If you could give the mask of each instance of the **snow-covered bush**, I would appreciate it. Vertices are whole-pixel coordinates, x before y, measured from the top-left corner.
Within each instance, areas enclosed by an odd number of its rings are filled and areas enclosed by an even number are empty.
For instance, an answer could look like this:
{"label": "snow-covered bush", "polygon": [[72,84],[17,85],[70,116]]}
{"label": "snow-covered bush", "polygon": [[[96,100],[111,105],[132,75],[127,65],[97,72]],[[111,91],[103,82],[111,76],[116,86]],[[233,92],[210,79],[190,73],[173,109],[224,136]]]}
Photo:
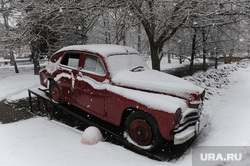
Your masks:
{"label": "snow-covered bush", "polygon": [[206,99],[208,99],[215,94],[218,93],[220,89],[225,88],[229,85],[230,81],[229,81],[228,77],[232,72],[236,71],[240,68],[245,68],[250,65],[250,60],[248,59],[242,61],[238,64],[234,63],[235,64],[227,64],[219,66],[218,69],[210,69],[204,72],[199,72],[191,76],[184,77],[184,79],[194,83],[195,84],[200,87],[204,88],[206,91]]}

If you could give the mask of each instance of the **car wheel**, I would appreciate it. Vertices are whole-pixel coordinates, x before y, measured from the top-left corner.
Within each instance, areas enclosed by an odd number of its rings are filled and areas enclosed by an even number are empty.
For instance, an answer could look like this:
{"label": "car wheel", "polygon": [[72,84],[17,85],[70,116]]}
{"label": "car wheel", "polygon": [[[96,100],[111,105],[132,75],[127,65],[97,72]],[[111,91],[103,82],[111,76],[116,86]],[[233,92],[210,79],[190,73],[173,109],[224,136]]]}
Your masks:
{"label": "car wheel", "polygon": [[53,102],[58,103],[60,102],[61,94],[59,87],[56,82],[52,80],[53,81],[50,81],[49,89],[50,95],[51,98]]}
{"label": "car wheel", "polygon": [[151,151],[156,149],[160,146],[162,145],[163,139],[160,133],[157,123],[155,119],[151,114],[141,111],[137,110],[139,111],[134,111],[130,114],[128,116],[126,119],[125,124],[125,133],[128,133],[124,135],[127,139],[128,141],[132,140],[131,143],[143,149]]}

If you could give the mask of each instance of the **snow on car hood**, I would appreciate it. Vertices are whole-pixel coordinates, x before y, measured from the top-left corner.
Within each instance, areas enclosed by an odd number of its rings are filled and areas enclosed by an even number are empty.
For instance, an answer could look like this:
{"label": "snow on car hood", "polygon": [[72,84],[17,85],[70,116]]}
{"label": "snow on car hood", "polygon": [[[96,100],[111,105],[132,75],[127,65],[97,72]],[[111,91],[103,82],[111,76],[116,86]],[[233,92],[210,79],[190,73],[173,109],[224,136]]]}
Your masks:
{"label": "snow on car hood", "polygon": [[154,92],[172,95],[175,96],[186,99],[190,101],[194,100],[192,93],[197,95],[202,93],[203,89],[198,87],[187,81],[177,77],[161,72],[153,70],[147,69],[148,70],[140,71],[136,72],[128,71],[117,72],[112,78],[112,82],[119,86],[123,86],[133,88]]}
{"label": "snow on car hood", "polygon": [[146,106],[149,108],[153,108],[154,109],[159,110],[170,113],[175,113],[178,108],[182,108],[180,109],[185,110],[187,109],[187,105],[186,100],[166,95],[164,95],[156,93],[150,93],[143,91],[126,88],[119,86],[111,85],[107,79],[103,82],[99,82],[87,76],[79,75],[75,78],[79,81],[82,81],[86,82],[94,88],[100,90],[100,89],[104,89],[122,96],[125,98],[133,100]]}

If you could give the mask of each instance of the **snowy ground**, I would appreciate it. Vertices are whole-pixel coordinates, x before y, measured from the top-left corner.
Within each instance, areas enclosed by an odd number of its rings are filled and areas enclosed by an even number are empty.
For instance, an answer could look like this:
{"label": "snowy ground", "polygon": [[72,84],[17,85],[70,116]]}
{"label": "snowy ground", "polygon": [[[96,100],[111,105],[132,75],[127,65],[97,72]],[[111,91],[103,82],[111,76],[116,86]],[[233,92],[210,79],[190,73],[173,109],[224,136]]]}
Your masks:
{"label": "snowy ground", "polygon": [[[187,65],[191,64],[190,63],[190,61],[186,59],[184,61],[182,64],[179,64],[179,59],[175,58],[177,59],[171,59],[171,63],[168,63],[168,57],[163,57],[161,61],[161,69],[162,71],[175,68],[180,67]],[[150,68],[152,66],[152,62],[150,58],[148,58],[146,62]],[[194,63],[201,63],[202,61],[202,59],[196,59]]]}
{"label": "snowy ground", "polygon": [[[85,165],[91,166],[102,165],[114,165],[118,166],[129,165],[137,165],[150,166],[154,165],[175,166],[192,166],[192,157],[191,148],[178,161],[160,162],[152,160],[125,149],[122,147],[105,142],[99,142],[98,144],[90,146],[81,144],[83,132],[54,121],[50,121],[45,118],[38,117],[27,120],[9,124],[0,124],[0,166],[42,166],[46,165],[57,166],[67,166],[72,165],[76,166]],[[250,88],[249,84],[250,80],[250,61],[248,65],[238,66],[235,64],[220,66],[218,70],[210,70],[204,73],[199,73],[192,77],[185,78],[207,89],[209,93],[203,107],[210,117],[210,123],[194,143],[192,147],[205,146],[250,146],[250,125],[249,121],[250,113],[250,94],[249,96]],[[22,70],[20,74],[14,74],[4,67],[0,67],[0,100],[6,98],[10,100],[15,100],[19,98],[27,97],[27,88],[39,86],[39,76],[33,76],[32,70],[28,67]],[[245,158],[241,165],[246,166],[250,166],[250,158]],[[242,151],[245,156],[249,156],[250,151]],[[225,163],[222,165],[230,165],[230,163]]]}

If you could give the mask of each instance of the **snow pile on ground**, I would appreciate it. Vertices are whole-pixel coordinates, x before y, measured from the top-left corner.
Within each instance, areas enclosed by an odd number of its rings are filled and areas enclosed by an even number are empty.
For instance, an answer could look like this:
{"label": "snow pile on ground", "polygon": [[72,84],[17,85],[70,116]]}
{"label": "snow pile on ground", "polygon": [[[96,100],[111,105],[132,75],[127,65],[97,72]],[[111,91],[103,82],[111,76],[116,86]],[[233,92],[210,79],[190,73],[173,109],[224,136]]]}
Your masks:
{"label": "snow pile on ground", "polygon": [[194,83],[195,84],[200,87],[204,88],[206,91],[206,99],[209,99],[216,94],[218,94],[221,89],[227,88],[230,83],[230,81],[228,77],[232,73],[240,69],[241,68],[246,68],[248,67],[250,63],[249,60],[244,60],[239,64],[235,64],[237,63],[231,64],[225,64],[218,67],[218,69],[210,69],[204,72],[199,72],[191,76],[184,77],[184,79]]}
{"label": "snow pile on ground", "polygon": [[91,127],[86,128],[83,133],[82,136],[82,140],[80,141],[84,144],[88,145],[92,145],[96,144],[104,139],[103,138],[101,131],[97,128],[93,126],[89,126]]}

